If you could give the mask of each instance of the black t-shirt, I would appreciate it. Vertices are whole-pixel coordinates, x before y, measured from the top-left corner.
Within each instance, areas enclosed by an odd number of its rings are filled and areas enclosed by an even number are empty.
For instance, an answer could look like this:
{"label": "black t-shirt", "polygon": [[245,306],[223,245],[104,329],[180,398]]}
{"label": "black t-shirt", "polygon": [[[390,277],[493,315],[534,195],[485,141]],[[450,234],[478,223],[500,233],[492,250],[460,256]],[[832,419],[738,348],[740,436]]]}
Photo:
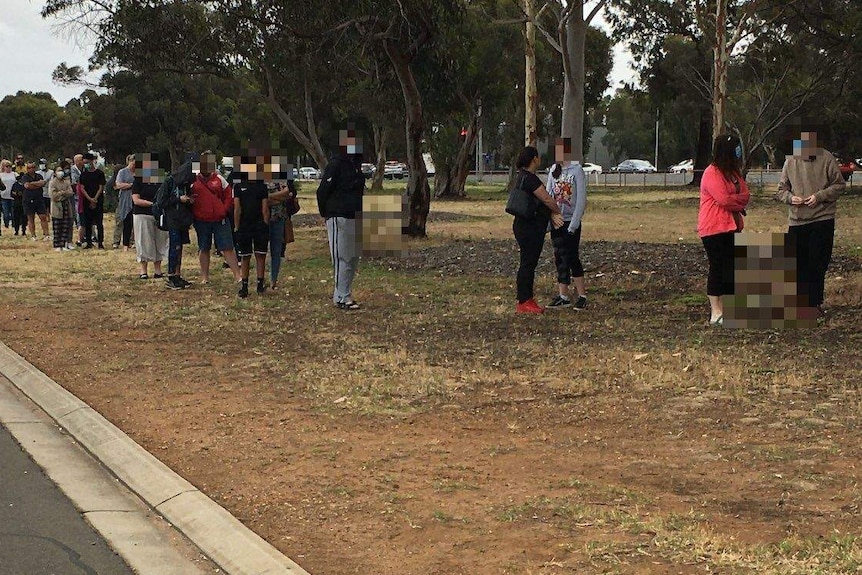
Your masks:
{"label": "black t-shirt", "polygon": [[[533,195],[535,191],[544,185],[537,175],[526,170],[520,170],[518,177],[520,180],[520,188],[525,193]],[[535,201],[537,205],[536,216],[536,221],[546,220],[550,218],[550,211],[547,206],[536,198]]]}
{"label": "black t-shirt", "polygon": [[42,176],[37,173],[31,176],[29,173],[21,174],[19,181],[24,186],[23,201],[26,204],[30,203],[41,202],[43,196],[42,191],[42,187],[35,189],[27,189],[25,184],[42,180]]}
{"label": "black t-shirt", "polygon": [[[79,182],[83,187],[87,194],[91,197],[95,196],[100,186],[104,186],[106,183],[106,178],[104,173],[99,168],[92,171],[88,170],[81,171]],[[103,209],[104,199],[104,193],[99,196],[96,209],[101,210]],[[85,209],[89,209],[89,205],[85,205]]]}
{"label": "black t-shirt", "polygon": [[[160,184],[147,183],[143,183],[140,178],[135,178],[131,192],[133,195],[137,194],[143,200],[154,202]],[[143,207],[133,203],[133,214],[142,215],[153,215],[152,206]]]}
{"label": "black t-shirt", "polygon": [[268,199],[268,189],[266,183],[261,181],[241,181],[233,184],[234,201],[240,202],[241,214],[239,227],[244,229],[259,226],[264,224],[262,209],[262,202]]}

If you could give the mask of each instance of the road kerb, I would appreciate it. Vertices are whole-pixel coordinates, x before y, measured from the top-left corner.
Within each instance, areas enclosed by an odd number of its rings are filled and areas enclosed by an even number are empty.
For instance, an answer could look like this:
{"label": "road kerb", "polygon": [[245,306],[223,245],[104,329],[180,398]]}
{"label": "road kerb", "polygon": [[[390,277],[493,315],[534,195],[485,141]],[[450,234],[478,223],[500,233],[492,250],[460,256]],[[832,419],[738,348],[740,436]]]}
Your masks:
{"label": "road kerb", "polygon": [[4,344],[0,342],[0,373],[53,419],[124,484],[151,508],[161,515],[229,575],[309,575],[306,571],[240,522],[227,511],[157,459],[85,403],[81,401]]}

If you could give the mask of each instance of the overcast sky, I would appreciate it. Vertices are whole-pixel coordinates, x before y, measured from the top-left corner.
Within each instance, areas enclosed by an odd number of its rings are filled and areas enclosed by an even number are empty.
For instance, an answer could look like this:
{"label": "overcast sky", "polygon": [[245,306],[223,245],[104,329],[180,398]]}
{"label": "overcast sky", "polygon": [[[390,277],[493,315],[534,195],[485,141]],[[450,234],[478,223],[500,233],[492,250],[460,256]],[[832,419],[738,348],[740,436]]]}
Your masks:
{"label": "overcast sky", "polygon": [[[83,88],[76,86],[68,87],[54,84],[51,78],[52,72],[59,63],[65,62],[70,66],[80,65],[85,68],[91,51],[78,46],[75,42],[57,32],[53,21],[43,20],[40,15],[43,0],[2,0],[3,16],[0,20],[0,53],[12,58],[11,65],[5,66],[5,73],[0,75],[0,99],[20,90],[51,93],[61,106],[82,92]],[[631,81],[635,75],[630,66],[630,56],[621,45],[615,48],[615,60],[612,75],[612,90],[621,85],[623,81]]]}

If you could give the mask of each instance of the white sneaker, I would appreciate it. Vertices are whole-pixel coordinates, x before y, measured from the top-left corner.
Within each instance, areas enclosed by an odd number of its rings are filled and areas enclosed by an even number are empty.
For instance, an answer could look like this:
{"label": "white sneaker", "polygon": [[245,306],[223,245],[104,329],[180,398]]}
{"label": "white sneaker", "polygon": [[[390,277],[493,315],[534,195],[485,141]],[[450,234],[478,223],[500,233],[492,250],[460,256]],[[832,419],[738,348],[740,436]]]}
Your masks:
{"label": "white sneaker", "polygon": [[35,235],[31,237],[31,241],[38,241],[37,237]]}
{"label": "white sneaker", "polygon": [[53,251],[60,252],[64,251],[64,248],[60,247],[58,247],[53,249],[55,250]]}
{"label": "white sneaker", "polygon": [[71,243],[67,243],[66,246],[66,250],[68,251],[72,251],[76,249],[76,247],[75,245]]}

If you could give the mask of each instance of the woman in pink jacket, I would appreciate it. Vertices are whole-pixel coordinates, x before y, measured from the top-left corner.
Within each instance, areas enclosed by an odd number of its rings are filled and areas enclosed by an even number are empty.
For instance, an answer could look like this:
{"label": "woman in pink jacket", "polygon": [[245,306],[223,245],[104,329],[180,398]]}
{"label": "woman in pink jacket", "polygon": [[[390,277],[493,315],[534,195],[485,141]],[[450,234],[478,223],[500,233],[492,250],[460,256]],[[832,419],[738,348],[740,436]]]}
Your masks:
{"label": "woman in pink jacket", "polygon": [[700,206],[698,220],[698,233],[702,240],[709,262],[709,273],[707,283],[707,293],[711,308],[710,326],[720,326],[723,322],[723,307],[721,296],[734,294],[734,233],[742,231],[744,210],[750,199],[749,189],[741,172],[742,147],[739,139],[732,135],[721,135],[715,139],[713,149],[713,160],[704,173],[700,188]]}

